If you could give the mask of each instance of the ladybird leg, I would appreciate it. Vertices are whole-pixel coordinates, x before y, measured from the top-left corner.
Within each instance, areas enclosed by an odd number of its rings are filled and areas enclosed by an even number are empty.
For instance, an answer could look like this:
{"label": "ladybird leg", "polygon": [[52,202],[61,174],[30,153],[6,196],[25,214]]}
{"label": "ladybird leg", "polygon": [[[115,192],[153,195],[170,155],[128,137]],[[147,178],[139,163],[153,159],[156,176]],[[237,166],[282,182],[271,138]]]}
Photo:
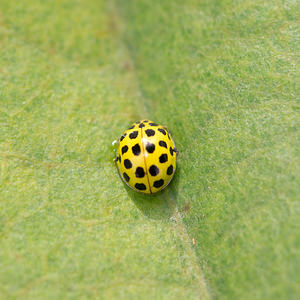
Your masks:
{"label": "ladybird leg", "polygon": [[173,149],[177,156],[179,153],[179,152],[177,148],[175,146],[174,149]]}
{"label": "ladybird leg", "polygon": [[118,155],[114,160],[114,162],[117,162],[118,160]]}

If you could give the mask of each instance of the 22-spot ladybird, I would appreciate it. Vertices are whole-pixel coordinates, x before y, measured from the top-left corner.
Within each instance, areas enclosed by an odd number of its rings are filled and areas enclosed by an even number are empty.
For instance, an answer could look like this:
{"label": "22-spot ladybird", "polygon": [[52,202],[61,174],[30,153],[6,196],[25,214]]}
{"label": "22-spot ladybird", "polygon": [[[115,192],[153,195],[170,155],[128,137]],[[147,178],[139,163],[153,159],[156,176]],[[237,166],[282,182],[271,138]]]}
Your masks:
{"label": "22-spot ladybird", "polygon": [[126,184],[133,189],[139,192],[150,194],[158,192],[167,186],[170,182],[175,172],[177,151],[173,140],[169,132],[165,127],[148,120],[144,120],[135,123],[122,134],[119,140],[118,151],[116,159],[117,165],[120,175]]}

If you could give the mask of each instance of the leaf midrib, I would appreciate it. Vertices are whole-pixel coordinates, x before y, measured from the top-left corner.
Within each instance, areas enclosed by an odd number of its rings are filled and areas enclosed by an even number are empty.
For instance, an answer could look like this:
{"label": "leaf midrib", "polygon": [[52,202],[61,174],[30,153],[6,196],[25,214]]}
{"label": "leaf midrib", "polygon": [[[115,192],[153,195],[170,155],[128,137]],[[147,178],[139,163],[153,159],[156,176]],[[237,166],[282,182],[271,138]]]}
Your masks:
{"label": "leaf midrib", "polygon": [[[166,201],[170,210],[174,212],[168,221],[171,227],[173,227],[175,231],[178,238],[183,242],[185,254],[189,257],[189,263],[193,271],[193,273],[197,279],[199,291],[198,290],[199,299],[211,299],[207,282],[204,277],[204,274],[198,262],[197,256],[194,250],[191,245],[191,239],[185,226],[178,208],[176,199],[171,195],[168,189],[162,196],[162,201]],[[141,112],[140,119],[143,119],[147,116],[152,115],[149,111],[146,106],[146,101],[150,101],[145,96],[139,83],[139,79],[137,73],[137,69],[134,57],[132,52],[125,40],[124,32],[121,29],[120,38],[129,59],[132,67],[132,72],[134,80],[134,84],[139,95],[140,100],[137,104]],[[114,2],[112,9],[119,20],[119,22],[126,26],[126,21],[122,17]]]}

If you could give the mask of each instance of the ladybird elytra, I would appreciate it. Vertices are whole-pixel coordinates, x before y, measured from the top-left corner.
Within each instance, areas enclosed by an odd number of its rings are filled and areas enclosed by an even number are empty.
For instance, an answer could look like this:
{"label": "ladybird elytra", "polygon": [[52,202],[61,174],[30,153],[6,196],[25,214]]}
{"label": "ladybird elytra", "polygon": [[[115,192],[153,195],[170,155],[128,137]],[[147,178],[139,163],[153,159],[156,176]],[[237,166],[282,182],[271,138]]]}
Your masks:
{"label": "ladybird elytra", "polygon": [[120,176],[128,186],[136,191],[148,194],[153,194],[158,192],[167,186],[173,178],[176,168],[176,161],[177,151],[173,140],[167,128],[149,120],[143,120],[139,122],[136,122],[125,131],[121,136],[119,140],[118,151],[116,161]]}

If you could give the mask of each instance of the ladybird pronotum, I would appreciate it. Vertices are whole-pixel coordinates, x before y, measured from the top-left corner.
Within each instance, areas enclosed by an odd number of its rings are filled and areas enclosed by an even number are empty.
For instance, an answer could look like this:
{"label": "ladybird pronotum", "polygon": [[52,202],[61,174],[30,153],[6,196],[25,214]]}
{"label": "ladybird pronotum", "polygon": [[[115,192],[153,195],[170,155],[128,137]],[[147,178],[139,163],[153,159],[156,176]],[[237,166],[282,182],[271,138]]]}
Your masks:
{"label": "ladybird pronotum", "polygon": [[137,191],[148,194],[153,194],[160,191],[169,184],[176,170],[176,161],[177,151],[173,140],[168,130],[163,126],[157,124],[149,120],[144,120],[135,123],[122,134],[119,140],[118,151],[116,159],[117,166],[121,177],[128,186]]}

